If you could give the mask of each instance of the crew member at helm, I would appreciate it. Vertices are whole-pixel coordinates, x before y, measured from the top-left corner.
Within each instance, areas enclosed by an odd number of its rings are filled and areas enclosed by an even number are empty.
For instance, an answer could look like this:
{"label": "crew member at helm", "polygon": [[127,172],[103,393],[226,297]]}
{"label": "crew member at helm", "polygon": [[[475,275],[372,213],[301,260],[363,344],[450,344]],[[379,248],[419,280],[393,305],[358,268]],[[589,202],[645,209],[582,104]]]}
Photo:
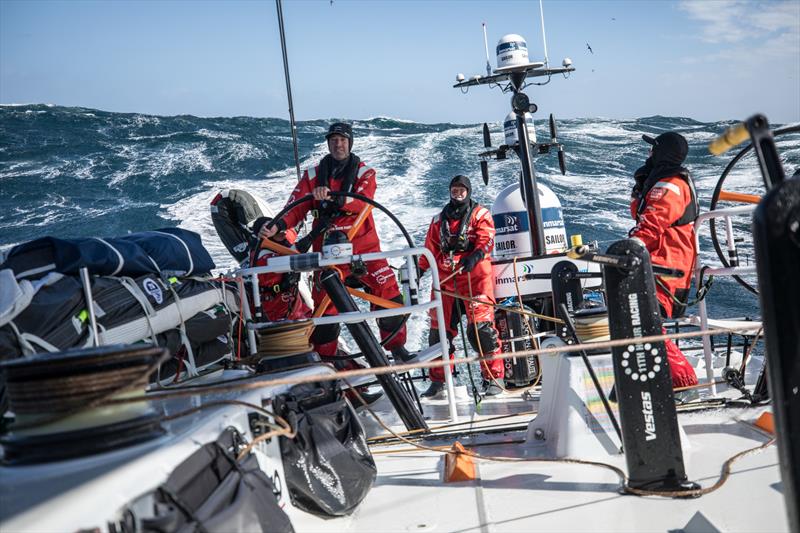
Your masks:
{"label": "crew member at helm", "polygon": [[[309,318],[312,310],[307,306],[299,292],[298,285],[300,274],[292,272],[284,273],[267,273],[258,275],[262,312],[266,321],[295,320]],[[270,240],[288,248],[295,244],[297,233],[292,227],[287,230],[275,233]],[[267,264],[269,258],[279,254],[263,247],[258,253],[252,252],[250,264],[254,266],[263,266]],[[262,217],[254,222],[254,227],[261,227],[273,219],[269,217]]]}
{"label": "crew member at helm", "polygon": [[[694,223],[699,210],[694,183],[687,169],[681,165],[688,155],[688,143],[682,135],[674,132],[666,132],[654,138],[647,135],[642,136],[644,141],[651,145],[650,155],[643,166],[634,172],[635,185],[632,192],[631,213],[637,224],[628,235],[642,241],[650,254],[653,264],[681,270],[685,273],[682,278],[663,278],[656,276],[657,296],[663,317],[676,318],[683,314],[688,297],[696,256]],[[672,339],[665,341],[674,388],[697,384],[696,373]]]}
{"label": "crew member at helm", "polygon": [[[264,226],[258,234],[263,238],[270,238],[277,232],[292,228],[301,222],[310,210],[315,217],[309,237],[313,240],[313,250],[319,252],[328,233],[341,232],[346,233],[351,229],[359,214],[368,204],[352,197],[331,197],[328,192],[335,191],[350,192],[373,198],[377,187],[375,171],[360,160],[358,156],[352,153],[353,137],[351,124],[338,122],[331,125],[326,136],[329,152],[318,165],[305,170],[302,177],[287,201],[287,205],[309,194],[313,194],[314,201],[301,203],[290,210],[273,226]],[[349,286],[362,286],[373,295],[400,303],[402,299],[394,273],[385,259],[367,261],[362,272],[352,272],[348,265],[338,266]],[[385,340],[397,331],[396,335],[383,345],[396,357],[406,360],[411,357],[404,347],[406,339],[406,327],[402,325],[403,317],[395,316],[378,320],[381,337]],[[354,255],[381,251],[379,239],[371,213],[351,239]],[[324,358],[336,355],[340,328],[339,324],[317,326],[311,338],[316,351]],[[316,273],[312,294],[315,310],[321,304],[326,293],[319,283],[319,273]],[[336,306],[328,305],[324,315],[337,315]]]}
{"label": "crew member at helm", "polygon": [[[451,360],[455,350],[453,342],[462,314],[467,314],[467,337],[473,349],[486,358],[499,354],[501,349],[494,323],[494,285],[490,256],[494,241],[495,229],[490,211],[471,200],[471,182],[466,176],[457,175],[450,182],[450,200],[441,213],[433,218],[427,233],[425,245],[434,255],[440,278],[444,279],[460,269],[460,273],[441,284],[441,290],[469,298],[473,301],[460,301],[443,293],[442,298],[445,323]],[[504,372],[503,360],[480,361],[485,395],[496,395],[502,392]],[[443,389],[444,373],[442,368],[431,368],[430,375],[432,384],[421,396],[430,397],[439,394]],[[429,335],[430,346],[439,342],[439,330],[435,311],[431,310],[431,329]],[[424,255],[420,260],[420,268],[423,272],[431,267]],[[475,300],[487,303],[476,303]]]}

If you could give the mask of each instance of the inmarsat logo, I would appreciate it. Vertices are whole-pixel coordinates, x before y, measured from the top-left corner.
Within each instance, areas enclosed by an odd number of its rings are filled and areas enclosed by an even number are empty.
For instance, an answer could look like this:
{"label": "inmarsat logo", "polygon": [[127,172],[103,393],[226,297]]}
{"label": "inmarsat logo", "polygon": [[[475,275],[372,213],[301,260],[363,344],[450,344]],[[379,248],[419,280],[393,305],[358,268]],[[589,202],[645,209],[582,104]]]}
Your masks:
{"label": "inmarsat logo", "polygon": [[500,218],[499,216],[495,218],[496,232],[499,236],[500,235],[511,233],[516,233],[523,230],[520,227],[520,222],[518,217],[514,215],[508,214],[502,215],[502,224],[504,225],[500,226],[498,218]]}

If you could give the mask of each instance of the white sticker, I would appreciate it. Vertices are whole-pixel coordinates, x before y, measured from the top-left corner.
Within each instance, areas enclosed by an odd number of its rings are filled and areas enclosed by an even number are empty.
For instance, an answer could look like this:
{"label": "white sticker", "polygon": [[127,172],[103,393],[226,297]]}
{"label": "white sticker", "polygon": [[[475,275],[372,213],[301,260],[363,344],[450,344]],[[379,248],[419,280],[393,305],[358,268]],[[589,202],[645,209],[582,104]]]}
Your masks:
{"label": "white sticker", "polygon": [[150,278],[145,278],[142,285],[146,293],[152,297],[155,301],[159,305],[163,303],[163,294],[161,288],[156,281]]}

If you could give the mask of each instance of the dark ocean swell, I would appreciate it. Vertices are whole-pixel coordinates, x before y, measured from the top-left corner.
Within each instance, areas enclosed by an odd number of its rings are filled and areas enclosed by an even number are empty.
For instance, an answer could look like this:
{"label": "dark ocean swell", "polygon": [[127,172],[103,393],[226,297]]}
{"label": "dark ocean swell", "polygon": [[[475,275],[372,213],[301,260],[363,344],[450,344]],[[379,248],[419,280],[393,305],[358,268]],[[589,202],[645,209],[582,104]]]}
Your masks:
{"label": "dark ocean swell", "polygon": [[[220,268],[234,265],[215,233],[207,205],[219,189],[243,188],[259,196],[276,211],[282,206],[296,180],[289,124],[283,119],[240,117],[201,118],[192,116],[165,117],[43,105],[0,106],[0,250],[45,235],[67,237],[115,235],[167,226],[180,226],[199,232]],[[736,152],[717,158],[706,152],[707,143],[732,123],[705,123],[686,118],[655,116],[629,120],[579,119],[559,121],[559,140],[566,146],[568,174],[560,175],[554,154],[536,158],[537,176],[561,198],[568,234],[581,233],[584,241],[600,241],[602,247],[626,235],[632,223],[627,209],[633,171],[648,154],[640,134],[677,130],[686,136],[691,146],[687,165],[696,179],[702,209],[706,211],[719,175]],[[381,117],[354,121],[355,152],[378,172],[378,199],[398,216],[417,242],[422,243],[429,221],[447,199],[447,182],[457,173],[472,175],[476,200],[488,206],[497,192],[515,180],[520,167],[516,159],[494,163],[488,187],[481,182],[477,154],[483,150],[480,124],[423,124]],[[714,286],[713,309],[730,317],[757,313],[757,302],[730,280],[721,279]],[[324,136],[329,120],[299,122],[298,129],[301,165],[313,164],[325,154]],[[763,187],[753,158],[748,156],[728,180],[731,191],[760,193]],[[800,135],[783,136],[779,145],[789,174],[800,166]],[[401,247],[401,236],[386,218],[377,217],[384,248]],[[716,260],[705,229],[702,258],[707,261]],[[499,123],[490,124],[494,146],[504,142]],[[546,120],[536,120],[539,139],[547,139]]]}

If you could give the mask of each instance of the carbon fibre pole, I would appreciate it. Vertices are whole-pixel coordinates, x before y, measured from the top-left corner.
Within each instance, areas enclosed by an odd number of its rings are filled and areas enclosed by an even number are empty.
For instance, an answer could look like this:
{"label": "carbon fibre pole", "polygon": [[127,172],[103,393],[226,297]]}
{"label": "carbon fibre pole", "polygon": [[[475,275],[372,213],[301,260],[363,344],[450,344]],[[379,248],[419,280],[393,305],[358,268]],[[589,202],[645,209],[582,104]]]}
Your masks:
{"label": "carbon fibre pole", "polygon": [[301,177],[299,158],[296,123],[294,115],[293,103],[287,52],[286,47],[282,8],[282,0],[276,0],[276,5],[278,18],[284,70],[288,101],[288,108],[290,119],[297,179],[299,181]]}
{"label": "carbon fibre pole", "polygon": [[[411,396],[401,387],[396,374],[384,374],[376,376],[384,391],[408,430],[429,430],[422,415],[415,405]],[[355,323],[346,323],[347,327],[370,367],[374,368],[391,366],[376,337],[364,321]],[[359,311],[355,302],[348,292],[338,273],[332,269],[325,269],[320,276],[320,282],[336,309],[342,313],[355,313]]]}

